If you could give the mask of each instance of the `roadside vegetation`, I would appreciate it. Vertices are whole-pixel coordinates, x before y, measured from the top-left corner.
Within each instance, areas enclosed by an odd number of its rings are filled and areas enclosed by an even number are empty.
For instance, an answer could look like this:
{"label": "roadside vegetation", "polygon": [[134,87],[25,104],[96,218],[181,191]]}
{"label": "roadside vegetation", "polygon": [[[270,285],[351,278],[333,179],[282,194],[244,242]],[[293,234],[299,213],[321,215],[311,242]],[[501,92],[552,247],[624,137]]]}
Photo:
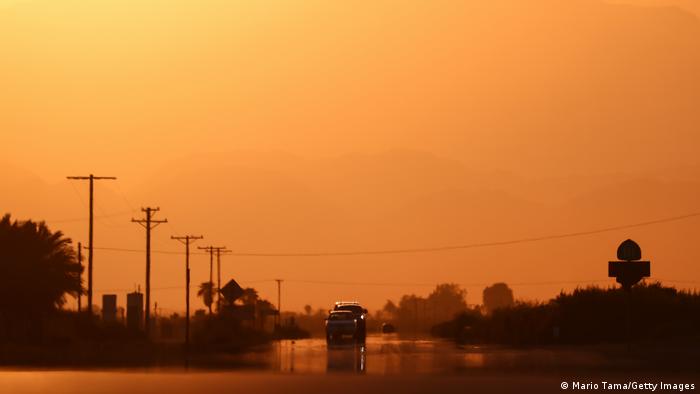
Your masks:
{"label": "roadside vegetation", "polygon": [[683,291],[657,283],[636,285],[629,293],[619,288],[590,287],[577,289],[569,293],[563,292],[549,302],[537,303],[516,302],[512,305],[489,311],[482,308],[475,308],[463,311],[452,320],[435,325],[430,332],[435,336],[454,339],[460,343],[485,343],[515,345],[585,344],[667,341],[677,339],[697,339],[700,328],[700,293]]}
{"label": "roadside vegetation", "polygon": [[[71,241],[59,231],[52,231],[42,222],[13,220],[9,214],[0,218],[0,365],[164,365],[181,363],[184,358],[185,318],[176,313],[166,316],[153,316],[154,323],[148,335],[143,331],[142,316],[136,315],[141,322],[132,327],[127,322],[129,313],[122,308],[109,320],[100,318],[99,308],[94,304],[92,315],[84,305],[81,312],[64,309],[67,295],[73,297],[86,293],[80,276],[83,270]],[[201,284],[197,293],[206,308],[195,311],[191,324],[191,341],[190,352],[198,356],[218,353],[237,352],[267,343],[276,338],[309,336],[302,329],[276,324],[277,310],[270,302],[259,297],[254,288],[241,288],[232,280],[238,291],[221,292],[221,301],[215,306],[214,299],[220,295],[211,282]]]}

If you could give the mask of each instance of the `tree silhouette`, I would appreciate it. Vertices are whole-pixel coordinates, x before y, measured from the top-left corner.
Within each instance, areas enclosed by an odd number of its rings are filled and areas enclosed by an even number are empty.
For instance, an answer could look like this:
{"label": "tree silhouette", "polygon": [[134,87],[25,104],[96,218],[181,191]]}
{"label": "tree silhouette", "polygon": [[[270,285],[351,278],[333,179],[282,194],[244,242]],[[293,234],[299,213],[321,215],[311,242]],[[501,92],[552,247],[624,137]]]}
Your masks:
{"label": "tree silhouette", "polygon": [[[605,288],[596,287],[578,288],[569,293],[563,292],[555,298],[543,303],[532,303],[518,302],[507,308],[496,308],[492,313],[484,314],[477,310],[469,310],[449,322],[438,324],[431,330],[434,335],[453,338],[462,343],[494,343],[516,345],[540,345],[554,343],[582,344],[611,343],[628,343],[632,341],[642,341],[647,345],[655,344],[681,343],[690,345],[700,329],[700,292],[680,290],[657,283],[635,285],[629,293],[617,286]],[[630,307],[630,325],[635,328],[627,335],[625,310]],[[679,365],[690,362],[681,356]],[[505,283],[491,287],[506,289]],[[664,362],[673,361],[669,356]]]}
{"label": "tree silhouette", "polygon": [[256,314],[257,314],[256,318],[259,322],[261,329],[265,324],[266,318],[271,315],[276,315],[278,311],[277,310],[276,306],[267,300],[263,299],[258,299],[255,304]]}
{"label": "tree silhouette", "polygon": [[203,303],[208,307],[209,314],[212,314],[212,307],[214,296],[214,282],[204,282],[200,284],[199,289],[196,296],[203,298]]}
{"label": "tree silhouette", "polygon": [[398,311],[398,308],[394,302],[388,299],[382,310],[384,313],[388,314],[388,316],[392,317],[396,315]]}
{"label": "tree silhouette", "polygon": [[242,303],[244,305],[253,305],[253,306],[257,304],[259,297],[257,291],[253,288],[247,288],[243,289],[243,294],[239,299]]}
{"label": "tree silhouette", "polygon": [[398,306],[388,299],[382,311],[383,317],[400,326],[404,332],[426,332],[435,324],[452,320],[457,315],[467,309],[466,296],[466,291],[456,284],[450,283],[445,283],[437,285],[427,298],[414,295],[404,295],[399,301]]}
{"label": "tree silhouette", "polygon": [[[82,293],[82,283],[81,278],[82,268],[71,245],[71,240],[65,237],[60,231],[51,232],[44,222],[22,221],[13,220],[8,213],[0,221],[0,321],[8,335],[19,330],[31,329],[51,313],[61,308],[65,303],[65,294],[76,296]],[[28,331],[20,334],[29,335]]]}
{"label": "tree silhouette", "polygon": [[459,285],[451,283],[438,284],[435,289],[428,297],[427,302],[433,313],[429,316],[424,317],[431,320],[434,323],[451,320],[459,313],[463,312],[467,309],[466,296],[466,290],[461,289]]}
{"label": "tree silhouette", "polygon": [[512,290],[504,283],[497,283],[485,288],[483,292],[483,304],[487,313],[491,313],[497,309],[509,307],[514,304],[514,298]]}

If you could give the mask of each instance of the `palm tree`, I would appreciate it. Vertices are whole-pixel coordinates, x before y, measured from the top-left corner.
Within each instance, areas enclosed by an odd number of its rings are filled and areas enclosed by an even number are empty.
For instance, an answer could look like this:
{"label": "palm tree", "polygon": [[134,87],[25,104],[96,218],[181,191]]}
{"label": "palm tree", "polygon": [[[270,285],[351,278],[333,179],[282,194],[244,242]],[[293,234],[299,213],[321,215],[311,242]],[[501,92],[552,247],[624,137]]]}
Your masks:
{"label": "palm tree", "polygon": [[12,331],[25,337],[29,335],[27,330],[38,326],[49,314],[58,310],[65,304],[65,294],[77,296],[82,293],[82,283],[81,274],[83,269],[78,261],[70,239],[65,237],[60,231],[52,232],[44,222],[22,221],[13,220],[8,213],[0,219],[0,320],[9,335]]}
{"label": "palm tree", "polygon": [[202,297],[204,302],[205,306],[207,306],[209,310],[209,314],[212,314],[212,307],[214,296],[214,282],[204,282],[201,283],[198,291],[196,296]]}

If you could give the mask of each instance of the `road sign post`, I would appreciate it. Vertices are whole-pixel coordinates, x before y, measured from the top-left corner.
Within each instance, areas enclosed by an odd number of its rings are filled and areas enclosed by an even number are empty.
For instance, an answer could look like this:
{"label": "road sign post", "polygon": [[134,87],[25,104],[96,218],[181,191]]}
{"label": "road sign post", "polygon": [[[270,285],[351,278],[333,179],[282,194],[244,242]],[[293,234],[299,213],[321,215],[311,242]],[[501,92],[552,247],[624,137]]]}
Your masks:
{"label": "road sign post", "polygon": [[615,278],[625,291],[626,327],[626,336],[628,353],[631,349],[631,288],[646,277],[650,277],[650,261],[641,261],[642,256],[641,249],[637,243],[630,239],[621,243],[617,250],[617,257],[619,261],[610,261],[608,264],[608,276]]}

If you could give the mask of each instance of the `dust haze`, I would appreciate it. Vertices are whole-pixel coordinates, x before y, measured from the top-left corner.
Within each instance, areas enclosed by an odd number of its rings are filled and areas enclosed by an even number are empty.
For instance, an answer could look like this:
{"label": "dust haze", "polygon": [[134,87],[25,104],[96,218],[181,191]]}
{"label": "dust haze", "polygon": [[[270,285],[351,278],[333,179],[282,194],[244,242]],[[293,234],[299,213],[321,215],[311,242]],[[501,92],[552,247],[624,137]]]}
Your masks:
{"label": "dust haze", "polygon": [[[87,242],[86,185],[65,182],[65,175],[116,175],[119,182],[97,187],[96,247],[144,249],[143,230],[128,221],[142,205],[157,205],[171,223],[154,231],[154,250],[181,250],[169,237],[184,232],[204,234],[207,242],[225,244],[234,251],[272,253],[398,249],[508,240],[615,226],[696,212],[699,190],[700,22],[694,2],[648,1],[605,2],[589,0],[566,1],[410,2],[373,1],[345,4],[321,2],[121,1],[36,1],[15,2],[0,9],[0,127],[3,144],[0,208],[18,218],[43,219],[75,240]],[[456,282],[466,287],[468,303],[477,303],[486,284],[503,281],[511,284],[518,299],[544,299],[588,281],[601,279],[620,239],[635,238],[655,265],[652,276],[693,288],[698,278],[695,219],[574,239],[429,254],[315,258],[225,257],[223,276],[243,283],[285,277],[285,307],[300,311],[305,304],[327,305],[339,298],[357,299],[374,310],[385,303],[388,291],[371,283],[391,283],[397,297],[410,291],[426,295],[438,282]],[[130,290],[143,283],[144,254],[95,250],[95,290]],[[153,299],[166,311],[181,311],[182,255],[153,254]],[[193,284],[208,278],[208,258],[197,255],[193,261]],[[273,281],[255,284],[265,298],[277,294]],[[301,282],[357,282],[365,285],[331,286]]]}

